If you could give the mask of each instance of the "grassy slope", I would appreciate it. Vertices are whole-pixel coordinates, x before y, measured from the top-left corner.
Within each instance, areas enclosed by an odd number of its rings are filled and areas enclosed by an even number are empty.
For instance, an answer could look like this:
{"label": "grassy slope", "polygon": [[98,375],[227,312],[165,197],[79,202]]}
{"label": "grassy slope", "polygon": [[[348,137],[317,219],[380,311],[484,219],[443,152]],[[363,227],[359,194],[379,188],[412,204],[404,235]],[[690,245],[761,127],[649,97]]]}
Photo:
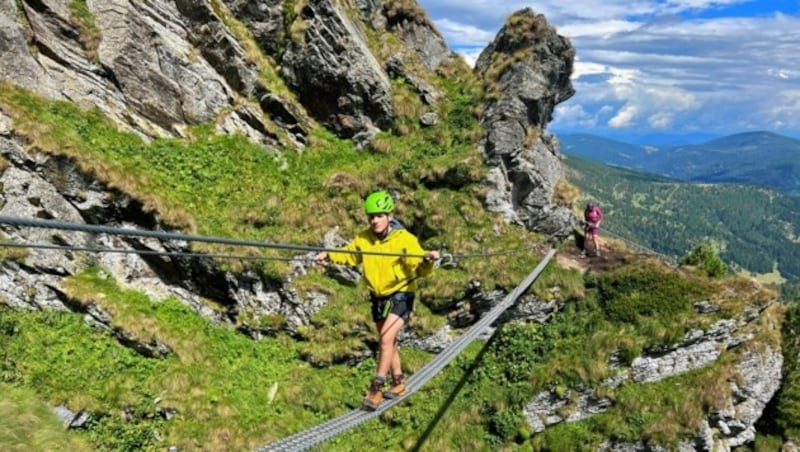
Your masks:
{"label": "grassy slope", "polygon": [[[475,197],[480,176],[478,158],[465,134],[476,126],[469,103],[473,96],[453,88],[448,119],[440,128],[385,139],[383,152],[361,152],[321,131],[314,132],[313,146],[302,153],[284,151],[277,155],[240,137],[216,137],[203,128],[195,128],[193,140],[158,140],[146,144],[133,135],[117,131],[98,111],[81,112],[68,103],[46,102],[5,83],[0,93],[0,106],[13,117],[16,132],[27,137],[32,148],[66,156],[100,180],[135,197],[166,222],[194,233],[290,243],[315,244],[330,227],[339,226],[347,236],[362,227],[361,196],[378,185],[401,191],[399,216],[433,246],[445,246],[468,254],[503,247],[520,250],[514,269],[502,264],[508,256],[463,260],[459,269],[442,273],[426,284],[424,297],[442,300],[457,298],[470,279],[481,279],[486,286],[512,287],[538,261],[538,254],[527,251],[537,236],[521,231],[513,231],[498,218],[485,212]],[[294,281],[299,291],[321,287],[332,296],[331,303],[316,316],[313,327],[303,331],[311,341],[299,346],[279,337],[255,344],[252,350],[235,352],[236,347],[249,341],[233,332],[208,325],[172,300],[152,307],[138,295],[114,286],[102,288],[98,270],[71,281],[78,300],[129,305],[114,318],[122,330],[133,330],[146,339],[150,334],[173,347],[175,355],[163,361],[144,360],[83,325],[79,315],[3,312],[9,333],[7,381],[36,388],[38,395],[50,403],[68,402],[75,409],[90,409],[100,419],[90,434],[92,440],[107,447],[148,444],[155,430],[169,430],[163,441],[189,447],[206,447],[226,443],[252,447],[347,408],[345,402],[357,400],[369,371],[370,360],[359,371],[335,366],[323,372],[313,371],[299,361],[297,355],[311,353],[323,360],[365,351],[364,337],[371,337],[365,311],[351,299],[364,295],[314,274]],[[263,399],[277,381],[302,383],[279,388],[275,396],[294,393],[294,406],[308,406],[292,416],[278,416]],[[420,179],[436,180],[453,167],[465,182],[460,188],[429,189],[419,184]],[[249,372],[209,371],[232,352],[248,357],[247,363],[231,363]],[[432,330],[444,322],[421,305],[417,327]],[[154,400],[181,413],[163,427]],[[255,269],[280,277],[288,271],[285,266],[272,260]],[[229,379],[260,393],[239,397],[224,382]],[[120,409],[139,422],[125,423],[119,417]],[[73,378],[54,379],[56,371],[73,374]],[[83,387],[87,374],[95,384]],[[33,347],[41,353],[22,353]],[[166,374],[173,382],[161,382]],[[265,412],[252,407],[263,404]],[[416,368],[426,361],[420,356]],[[342,331],[351,336],[342,341]]]}
{"label": "grassy slope", "polygon": [[[169,346],[174,352],[163,360],[145,358],[121,346],[105,332],[92,330],[77,314],[0,311],[0,337],[3,353],[2,376],[14,388],[28,388],[28,403],[60,403],[95,414],[90,431],[76,433],[76,441],[89,441],[96,448],[119,450],[177,445],[183,449],[250,449],[354,408],[375,365],[370,359],[355,367],[336,365],[317,370],[299,361],[297,343],[283,336],[255,342],[236,332],[210,323],[175,300],[151,300],[137,292],[121,288],[100,269],[91,269],[69,280],[69,295],[84,303],[94,303],[114,315],[114,326],[142,339],[152,338]],[[694,427],[706,409],[722,403],[736,350],[727,352],[722,360],[710,368],[645,387],[624,384],[619,390],[598,389],[617,402],[612,411],[585,422],[560,426],[534,437],[521,419],[521,407],[538,391],[551,390],[567,395],[578,388],[597,387],[615,371],[607,365],[612,352],[627,361],[649,346],[671,343],[691,327],[704,327],[716,318],[740,314],[746,305],[759,305],[771,296],[743,283],[713,283],[651,263],[639,262],[607,274],[589,277],[586,296],[574,296],[550,326],[509,324],[487,345],[476,343],[408,403],[320,447],[324,451],[380,448],[438,450],[458,448],[485,450],[523,445],[539,450],[570,450],[611,437],[632,440],[643,438],[670,444]],[[535,290],[581,281],[575,272],[550,268]],[[724,309],[711,317],[696,316],[691,306],[697,298],[714,300]],[[431,358],[424,352],[404,350],[407,368],[412,372]],[[763,343],[777,341],[769,321],[752,327]],[[174,411],[175,417],[167,422],[162,414]]]}

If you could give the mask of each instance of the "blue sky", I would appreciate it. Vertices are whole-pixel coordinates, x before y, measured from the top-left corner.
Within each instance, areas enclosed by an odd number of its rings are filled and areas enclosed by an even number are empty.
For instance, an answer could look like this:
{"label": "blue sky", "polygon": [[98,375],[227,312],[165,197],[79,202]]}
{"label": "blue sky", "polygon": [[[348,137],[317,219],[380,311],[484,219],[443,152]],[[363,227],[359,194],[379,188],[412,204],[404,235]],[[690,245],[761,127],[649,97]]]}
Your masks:
{"label": "blue sky", "polygon": [[713,137],[748,131],[765,130],[800,138],[800,0],[584,0],[578,1],[418,0],[452,48],[472,63],[500,29],[509,14],[526,7],[544,15],[560,34],[571,39],[577,53],[572,81],[577,94],[556,108],[553,122],[547,127],[556,133],[585,132],[631,141],[647,141],[648,137],[665,136]]}

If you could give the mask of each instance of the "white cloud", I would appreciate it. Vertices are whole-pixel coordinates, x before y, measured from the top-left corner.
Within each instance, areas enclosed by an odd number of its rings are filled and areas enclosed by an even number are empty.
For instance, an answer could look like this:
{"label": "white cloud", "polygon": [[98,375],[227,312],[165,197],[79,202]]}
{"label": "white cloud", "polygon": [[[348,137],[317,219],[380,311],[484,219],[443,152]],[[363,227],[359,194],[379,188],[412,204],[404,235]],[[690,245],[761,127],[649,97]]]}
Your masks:
{"label": "white cloud", "polygon": [[436,28],[444,35],[448,36],[448,38],[457,42],[459,46],[469,46],[480,45],[485,47],[494,39],[496,32],[492,32],[481,29],[475,26],[453,21],[449,19],[443,19],[435,21]]}
{"label": "white cloud", "polygon": [[[568,36],[577,51],[572,79],[577,94],[556,108],[553,127],[607,127],[641,129],[699,129],[731,134],[736,127],[800,129],[800,57],[796,57],[800,42],[800,22],[796,2],[766,2],[758,0],[586,0],[579,2],[549,0],[532,2],[479,0],[470,2],[451,0],[421,0],[421,4],[429,13],[452,47],[472,62],[487,43],[492,40],[509,14],[526,6],[545,15],[561,35]],[[762,8],[761,12],[750,17],[737,17],[716,13],[727,6],[744,3],[751,9]],[[788,7],[794,3],[792,11],[778,11],[781,5]]]}
{"label": "white cloud", "polygon": [[598,120],[597,115],[593,115],[584,110],[581,105],[574,104],[572,105],[566,105],[558,107],[555,111],[554,116],[565,122],[577,125],[581,127],[596,127]]}
{"label": "white cloud", "polygon": [[767,71],[768,75],[782,79],[787,79],[792,78],[792,71],[787,69],[780,68],[776,68],[774,69],[770,69]]}
{"label": "white cloud", "polygon": [[633,31],[642,26],[640,23],[623,20],[605,20],[603,21],[590,21],[570,23],[562,27],[558,27],[558,32],[563,35],[570,38],[584,37],[603,38],[610,37],[617,33],[628,32]]}
{"label": "white cloud", "polygon": [[647,123],[652,127],[656,129],[668,129],[673,123],[674,118],[674,114],[670,112],[657,112],[647,118]]}
{"label": "white cloud", "polygon": [[609,67],[603,64],[596,63],[590,62],[584,62],[579,59],[576,59],[574,66],[572,77],[573,80],[579,79],[583,76],[588,76],[592,75],[605,74],[609,72]]}
{"label": "white cloud", "polygon": [[608,125],[613,128],[624,128],[629,126],[634,123],[634,121],[638,112],[636,107],[632,105],[627,105],[620,109],[617,113],[612,119],[608,121]]}

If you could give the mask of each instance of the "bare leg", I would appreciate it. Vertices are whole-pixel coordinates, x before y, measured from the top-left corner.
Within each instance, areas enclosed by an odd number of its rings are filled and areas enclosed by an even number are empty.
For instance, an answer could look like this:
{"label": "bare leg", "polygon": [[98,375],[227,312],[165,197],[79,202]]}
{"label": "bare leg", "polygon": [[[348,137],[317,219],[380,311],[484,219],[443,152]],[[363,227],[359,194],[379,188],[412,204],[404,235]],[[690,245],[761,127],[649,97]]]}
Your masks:
{"label": "bare leg", "polygon": [[400,358],[398,348],[397,335],[404,324],[404,320],[395,314],[391,313],[385,320],[376,324],[380,333],[379,342],[379,357],[376,375],[387,376],[390,370],[398,374],[402,372]]}

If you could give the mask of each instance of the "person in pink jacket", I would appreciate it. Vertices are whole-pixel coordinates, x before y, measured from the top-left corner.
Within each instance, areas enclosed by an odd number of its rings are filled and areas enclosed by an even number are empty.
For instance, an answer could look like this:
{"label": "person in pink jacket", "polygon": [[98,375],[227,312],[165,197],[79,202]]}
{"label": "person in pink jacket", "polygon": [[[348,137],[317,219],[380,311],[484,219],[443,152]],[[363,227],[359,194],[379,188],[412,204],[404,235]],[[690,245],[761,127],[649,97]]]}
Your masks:
{"label": "person in pink jacket", "polygon": [[584,246],[583,255],[596,256],[600,256],[600,246],[599,237],[600,225],[604,219],[603,213],[598,204],[594,202],[588,202],[584,211],[584,220],[585,224],[584,231]]}

